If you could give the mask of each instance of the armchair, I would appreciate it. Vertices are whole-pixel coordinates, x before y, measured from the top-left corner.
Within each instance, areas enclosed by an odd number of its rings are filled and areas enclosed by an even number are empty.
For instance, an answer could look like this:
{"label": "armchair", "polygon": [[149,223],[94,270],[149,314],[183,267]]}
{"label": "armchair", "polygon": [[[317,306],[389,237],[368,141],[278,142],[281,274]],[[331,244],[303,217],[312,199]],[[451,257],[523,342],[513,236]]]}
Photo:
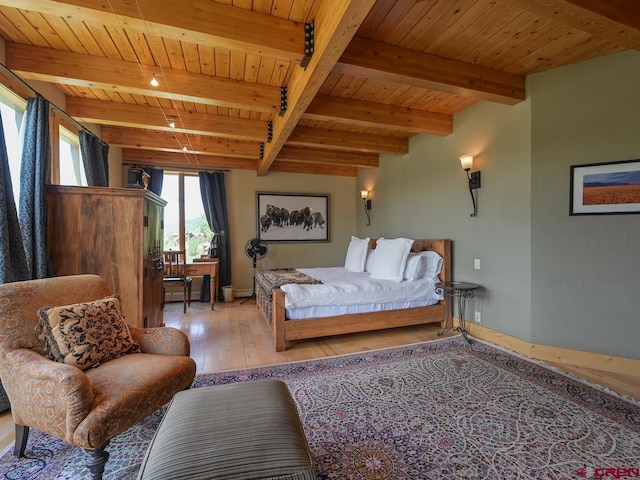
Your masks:
{"label": "armchair", "polygon": [[168,402],[175,393],[189,387],[195,375],[195,362],[189,357],[190,347],[186,335],[177,329],[163,327],[146,329],[130,328],[131,336],[140,345],[142,353],[127,354],[85,370],[46,358],[44,341],[39,338],[35,328],[38,323],[38,310],[43,306],[58,306],[97,300],[112,295],[107,283],[98,275],[75,275],[5,284],[0,285],[0,376],[10,402],[16,430],[15,455],[21,457],[25,452],[30,427],[54,436],[86,450],[86,464],[93,480],[101,480],[108,457],[105,448],[111,439],[143,419]]}

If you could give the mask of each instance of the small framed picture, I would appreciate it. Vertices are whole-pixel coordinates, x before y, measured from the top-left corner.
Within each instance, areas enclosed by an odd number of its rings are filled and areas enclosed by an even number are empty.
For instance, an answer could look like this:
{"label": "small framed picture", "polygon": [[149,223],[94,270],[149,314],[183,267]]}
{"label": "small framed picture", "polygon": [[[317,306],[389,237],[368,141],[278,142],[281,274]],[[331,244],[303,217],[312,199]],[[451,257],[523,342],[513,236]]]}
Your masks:
{"label": "small framed picture", "polygon": [[628,160],[623,161],[571,166],[570,205],[570,215],[619,214],[627,214],[640,213],[640,160]]}
{"label": "small framed picture", "polygon": [[309,194],[262,192],[256,192],[257,236],[261,241],[274,243],[315,242],[328,242],[330,238],[329,199],[329,194]]}

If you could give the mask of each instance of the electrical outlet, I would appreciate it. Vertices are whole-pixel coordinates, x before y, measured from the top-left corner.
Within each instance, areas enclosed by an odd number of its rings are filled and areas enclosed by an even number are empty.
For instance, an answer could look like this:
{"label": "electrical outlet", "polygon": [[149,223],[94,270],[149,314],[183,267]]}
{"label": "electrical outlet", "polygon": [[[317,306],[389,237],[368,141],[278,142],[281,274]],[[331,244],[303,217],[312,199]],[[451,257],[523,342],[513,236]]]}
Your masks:
{"label": "electrical outlet", "polygon": [[481,312],[479,311],[474,311],[474,319],[476,323],[482,323],[481,318]]}
{"label": "electrical outlet", "polygon": [[480,259],[476,259],[478,258],[474,259],[474,269],[479,270],[480,270]]}

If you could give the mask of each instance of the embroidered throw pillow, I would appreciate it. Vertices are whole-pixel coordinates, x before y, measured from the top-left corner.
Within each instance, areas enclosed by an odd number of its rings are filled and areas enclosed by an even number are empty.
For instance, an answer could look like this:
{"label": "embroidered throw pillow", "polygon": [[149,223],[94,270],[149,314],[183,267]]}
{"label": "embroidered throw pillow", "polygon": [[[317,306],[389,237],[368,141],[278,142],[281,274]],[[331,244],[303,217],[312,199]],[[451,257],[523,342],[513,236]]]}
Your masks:
{"label": "embroidered throw pillow", "polygon": [[55,361],[75,366],[84,370],[125,354],[141,352],[140,347],[132,337],[129,329],[120,310],[120,302],[118,296],[113,296],[94,301],[70,305],[53,307],[43,307],[38,311],[40,338],[44,339],[46,356]]}

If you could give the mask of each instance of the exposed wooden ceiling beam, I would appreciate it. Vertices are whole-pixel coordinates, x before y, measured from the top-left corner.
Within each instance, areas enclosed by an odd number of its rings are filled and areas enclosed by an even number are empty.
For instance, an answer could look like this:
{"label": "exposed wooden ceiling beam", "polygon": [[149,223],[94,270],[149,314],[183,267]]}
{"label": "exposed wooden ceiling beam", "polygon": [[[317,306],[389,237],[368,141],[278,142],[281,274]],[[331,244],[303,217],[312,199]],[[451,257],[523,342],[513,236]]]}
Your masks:
{"label": "exposed wooden ceiling beam", "polygon": [[367,153],[336,151],[290,146],[285,145],[280,151],[277,160],[292,160],[304,163],[311,163],[333,165],[341,165],[365,168],[373,168],[379,166],[378,154]]}
{"label": "exposed wooden ceiling beam", "polygon": [[110,145],[128,148],[133,148],[153,150],[173,151],[180,152],[185,145],[190,153],[205,155],[215,155],[231,157],[250,158],[257,159],[259,155],[259,144],[208,136],[196,135],[174,134],[170,132],[163,132],[148,130],[131,129],[118,127],[102,127],[101,132],[101,138]]}
{"label": "exposed wooden ceiling beam", "polygon": [[305,111],[317,93],[346,47],[377,0],[325,0],[314,4],[313,18],[315,29],[314,53],[308,65],[304,69],[300,67],[295,69],[287,86],[288,90],[288,107],[283,115],[275,118],[273,126],[273,140],[266,145],[263,159],[259,161],[258,170],[258,175],[265,175]]}
{"label": "exposed wooden ceiling beam", "polygon": [[98,2],[90,0],[0,0],[0,5],[23,9],[115,28],[124,28],[142,33],[203,45],[209,45],[256,55],[263,55],[292,62],[299,62],[304,53],[304,26],[296,22],[262,13],[206,0],[189,0],[188,9],[183,3],[170,0],[138,0],[134,2],[119,0],[111,0],[107,2]]}
{"label": "exposed wooden ceiling beam", "polygon": [[370,127],[384,128],[388,129],[440,135],[450,135],[453,130],[453,116],[421,111],[411,109],[354,100],[323,95],[318,95],[313,101],[302,117],[306,119],[329,121],[334,121],[338,123],[347,123]]}
{"label": "exposed wooden ceiling beam", "polygon": [[[198,156],[190,154],[167,152],[155,152],[147,150],[129,149],[123,149],[123,165],[134,165],[181,170],[229,169],[257,170],[257,160],[212,156]],[[356,177],[358,168],[349,166],[313,164],[276,160],[272,165],[271,171],[276,172],[321,175],[343,176]]]}
{"label": "exposed wooden ceiling beam", "polygon": [[277,172],[303,174],[341,176],[356,177],[359,170],[355,167],[336,165],[328,165],[308,164],[304,163],[278,160],[275,160],[271,166],[270,171]]}
{"label": "exposed wooden ceiling beam", "polygon": [[506,4],[534,13],[593,35],[633,49],[640,50],[640,3],[636,0],[619,0],[615,1],[605,0],[507,0]]}
{"label": "exposed wooden ceiling beam", "polygon": [[286,142],[286,146],[313,147],[322,147],[326,149],[378,153],[400,154],[402,155],[407,154],[409,150],[407,138],[388,137],[376,135],[349,132],[338,130],[304,127],[298,126],[293,131]]}
{"label": "exposed wooden ceiling beam", "polygon": [[[148,129],[206,135],[254,141],[266,141],[267,133],[267,123],[263,121],[216,115],[197,112],[171,109],[165,109],[143,105],[137,105],[81,98],[68,96],[66,102],[66,112],[78,121],[87,123]],[[167,119],[175,120],[176,128],[169,127]]]}
{"label": "exposed wooden ceiling beam", "polygon": [[213,168],[224,169],[228,168],[237,169],[256,170],[257,166],[257,160],[240,158],[235,158],[220,156],[186,154],[181,152],[166,152],[135,149],[125,149],[122,150],[123,165],[138,165],[156,167],[182,167],[202,169],[203,168]]}
{"label": "exposed wooden ceiling beam", "polygon": [[355,36],[334,68],[335,72],[377,80],[442,91],[462,96],[470,96],[503,104],[514,105],[525,99],[525,78],[515,75],[429,54]]}
{"label": "exposed wooden ceiling beam", "polygon": [[26,79],[102,89],[117,93],[128,93],[158,97],[181,101],[193,102],[263,112],[274,113],[280,108],[280,88],[271,86],[216,77],[179,70],[163,69],[165,77],[157,77],[160,83],[159,87],[152,87],[149,82],[153,74],[161,75],[160,68],[147,66],[144,75],[137,63],[9,42],[5,45],[6,66]]}

